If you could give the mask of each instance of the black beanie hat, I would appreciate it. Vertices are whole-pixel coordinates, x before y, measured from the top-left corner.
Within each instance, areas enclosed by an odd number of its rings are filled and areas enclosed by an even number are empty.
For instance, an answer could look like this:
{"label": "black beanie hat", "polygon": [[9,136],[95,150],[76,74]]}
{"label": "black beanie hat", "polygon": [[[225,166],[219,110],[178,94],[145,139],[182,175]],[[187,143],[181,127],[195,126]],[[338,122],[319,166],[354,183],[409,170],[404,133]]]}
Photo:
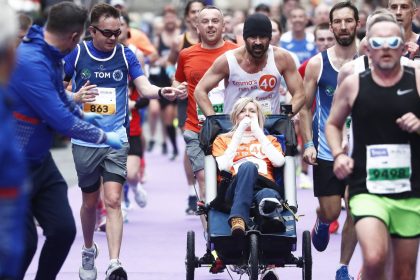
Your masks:
{"label": "black beanie hat", "polygon": [[243,36],[244,40],[245,40],[249,37],[253,36],[268,37],[271,41],[272,33],[272,27],[270,19],[265,15],[260,13],[255,13],[247,17],[244,23]]}

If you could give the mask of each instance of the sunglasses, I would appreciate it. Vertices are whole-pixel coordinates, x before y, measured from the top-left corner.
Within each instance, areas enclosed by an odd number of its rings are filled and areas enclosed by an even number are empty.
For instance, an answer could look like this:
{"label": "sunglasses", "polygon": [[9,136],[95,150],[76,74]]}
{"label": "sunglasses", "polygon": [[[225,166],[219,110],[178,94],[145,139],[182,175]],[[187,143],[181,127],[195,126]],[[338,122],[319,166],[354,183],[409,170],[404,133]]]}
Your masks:
{"label": "sunglasses", "polygon": [[97,30],[104,36],[108,38],[112,38],[110,37],[115,36],[116,38],[123,32],[119,29],[115,31],[104,29],[106,30],[102,30],[97,27],[92,25],[92,27],[96,30]]}
{"label": "sunglasses", "polygon": [[392,36],[394,37],[373,37],[369,39],[369,43],[372,49],[380,49],[385,47],[385,42],[387,46],[387,47],[391,49],[397,49],[403,42],[401,38],[396,36]]}

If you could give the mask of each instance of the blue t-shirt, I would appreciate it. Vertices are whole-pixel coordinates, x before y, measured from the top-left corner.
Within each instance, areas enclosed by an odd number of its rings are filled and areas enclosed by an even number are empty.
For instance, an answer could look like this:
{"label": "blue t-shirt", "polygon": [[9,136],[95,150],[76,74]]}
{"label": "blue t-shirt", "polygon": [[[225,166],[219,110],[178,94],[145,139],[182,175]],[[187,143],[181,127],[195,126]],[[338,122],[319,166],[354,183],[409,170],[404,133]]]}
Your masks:
{"label": "blue t-shirt", "polygon": [[[73,89],[76,93],[88,80],[92,84],[97,85],[97,89],[99,93],[94,103],[84,104],[81,108],[86,112],[94,112],[103,115],[102,119],[98,121],[98,126],[107,132],[113,131],[119,134],[120,138],[123,142],[128,142],[125,126],[127,124],[128,112],[128,80],[129,76],[133,80],[143,75],[142,69],[134,53],[129,49],[118,43],[112,52],[104,52],[97,50],[94,46],[92,41],[85,41],[78,45],[72,53],[65,57],[65,63],[64,67],[66,75],[73,77]],[[108,145],[102,144],[94,144],[85,142],[80,140],[72,139],[73,143],[80,145],[94,147],[105,147]]]}

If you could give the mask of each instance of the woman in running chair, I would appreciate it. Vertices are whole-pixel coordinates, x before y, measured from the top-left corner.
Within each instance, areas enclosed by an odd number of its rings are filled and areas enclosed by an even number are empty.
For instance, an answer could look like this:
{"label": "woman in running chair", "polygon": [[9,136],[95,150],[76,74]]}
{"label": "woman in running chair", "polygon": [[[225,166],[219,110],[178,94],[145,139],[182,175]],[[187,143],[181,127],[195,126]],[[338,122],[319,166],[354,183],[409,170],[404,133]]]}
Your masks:
{"label": "woman in running chair", "polygon": [[260,228],[261,232],[268,233],[283,232],[285,229],[284,222],[280,214],[282,210],[281,198],[279,192],[279,187],[274,181],[274,167],[280,167],[284,165],[285,159],[280,144],[274,136],[264,134],[263,130],[265,118],[261,106],[257,100],[249,97],[238,99],[234,106],[230,117],[233,125],[232,131],[218,136],[213,143],[212,153],[216,160],[219,170],[232,173],[233,178],[226,192],[225,201],[232,205],[229,218],[232,235],[237,236],[244,236],[250,213],[251,205],[255,202],[262,217]]}

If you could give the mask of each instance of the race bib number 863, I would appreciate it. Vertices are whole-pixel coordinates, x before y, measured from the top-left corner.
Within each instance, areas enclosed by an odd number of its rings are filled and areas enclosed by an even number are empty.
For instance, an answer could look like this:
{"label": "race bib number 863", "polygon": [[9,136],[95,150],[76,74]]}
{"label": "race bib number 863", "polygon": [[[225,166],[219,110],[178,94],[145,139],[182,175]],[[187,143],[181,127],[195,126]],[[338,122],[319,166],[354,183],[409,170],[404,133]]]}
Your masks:
{"label": "race bib number 863", "polygon": [[105,115],[112,115],[116,113],[116,92],[115,88],[104,88],[98,87],[97,89],[99,94],[96,98],[94,102],[89,103],[85,103],[83,106],[83,111],[86,112],[91,112],[100,114]]}

